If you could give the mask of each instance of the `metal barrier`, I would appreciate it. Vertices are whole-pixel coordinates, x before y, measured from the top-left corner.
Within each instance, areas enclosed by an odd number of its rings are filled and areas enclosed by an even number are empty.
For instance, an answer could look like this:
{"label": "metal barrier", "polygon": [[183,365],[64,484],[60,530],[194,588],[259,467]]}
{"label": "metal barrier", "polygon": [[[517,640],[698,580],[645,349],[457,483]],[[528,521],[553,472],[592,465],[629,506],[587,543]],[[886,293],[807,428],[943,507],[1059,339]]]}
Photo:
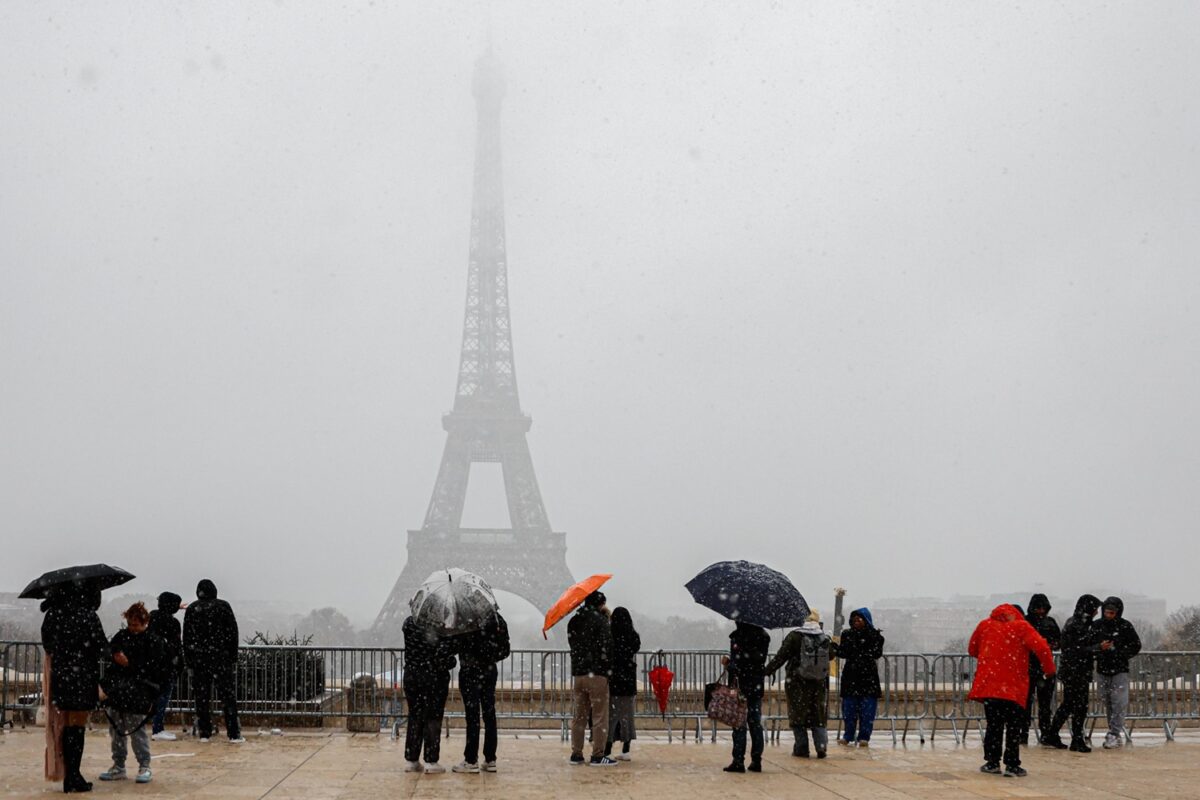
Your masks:
{"label": "metal barrier", "polygon": [[[403,650],[399,648],[307,647],[253,645],[240,648],[237,672],[239,713],[245,717],[279,725],[320,724],[331,718],[377,718],[381,730],[390,727],[395,737],[403,723]],[[963,741],[973,726],[981,736],[985,725],[981,704],[966,700],[975,672],[975,659],[961,654],[885,654],[879,663],[882,692],[875,725],[888,724],[894,743],[904,741],[914,726],[923,744],[929,720],[931,740],[942,725],[950,727],[956,742]],[[639,691],[634,710],[638,719],[661,721],[671,742],[676,733],[700,741],[707,730],[715,742],[717,725],[707,718],[703,703],[705,685],[720,676],[722,651],[647,651],[638,654]],[[569,652],[518,649],[498,665],[496,717],[513,723],[554,725],[566,740],[574,708]],[[1200,720],[1200,652],[1145,652],[1133,659],[1126,737],[1138,722],[1161,723],[1167,739],[1172,739],[1180,722]],[[30,724],[41,701],[42,649],[36,642],[0,642],[0,725]],[[785,684],[772,676],[763,700],[763,722],[775,740],[787,725]],[[660,712],[648,680],[649,671],[661,662],[675,674],[666,713]],[[180,674],[168,712],[190,716],[194,707],[194,690],[186,672]],[[837,678],[831,678],[829,688],[830,720],[842,724]],[[446,721],[463,716],[455,670]],[[1092,727],[1106,715],[1093,685],[1090,713]]]}

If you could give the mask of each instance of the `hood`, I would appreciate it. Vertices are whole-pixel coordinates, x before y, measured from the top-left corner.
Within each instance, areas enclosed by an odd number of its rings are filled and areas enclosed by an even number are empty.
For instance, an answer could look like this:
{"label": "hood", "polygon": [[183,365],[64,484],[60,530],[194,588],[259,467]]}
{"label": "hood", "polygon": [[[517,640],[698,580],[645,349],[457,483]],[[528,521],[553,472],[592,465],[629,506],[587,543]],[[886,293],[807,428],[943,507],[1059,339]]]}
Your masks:
{"label": "hood", "polygon": [[823,632],[819,622],[809,619],[799,628],[796,630],[800,633],[806,635],[821,635]]}
{"label": "hood", "polygon": [[[179,611],[182,601],[182,597],[172,592],[162,592],[157,599],[157,606],[158,610],[163,611],[169,614],[174,614]],[[215,586],[214,588],[214,596],[215,594]]]}
{"label": "hood", "polygon": [[862,617],[868,628],[874,628],[873,619],[868,608],[862,607],[851,612],[850,617],[851,622],[856,615]]}
{"label": "hood", "polygon": [[1120,597],[1110,596],[1103,603],[1102,608],[1115,608],[1116,612],[1116,617],[1119,619],[1123,617],[1124,604]]}
{"label": "hood", "polygon": [[1016,605],[1007,603],[996,606],[990,614],[990,619],[1000,622],[1011,622],[1024,619],[1024,616]]}
{"label": "hood", "polygon": [[1031,616],[1037,609],[1044,609],[1048,614],[1052,607],[1046,594],[1036,593],[1032,595],[1027,607],[1027,611]]}
{"label": "hood", "polygon": [[1075,607],[1075,616],[1087,619],[1091,619],[1102,605],[1102,601],[1098,598],[1089,594],[1084,594],[1079,597]]}
{"label": "hood", "polygon": [[196,592],[197,598],[202,600],[215,599],[218,597],[217,589],[212,580],[206,578],[199,581],[197,585]]}

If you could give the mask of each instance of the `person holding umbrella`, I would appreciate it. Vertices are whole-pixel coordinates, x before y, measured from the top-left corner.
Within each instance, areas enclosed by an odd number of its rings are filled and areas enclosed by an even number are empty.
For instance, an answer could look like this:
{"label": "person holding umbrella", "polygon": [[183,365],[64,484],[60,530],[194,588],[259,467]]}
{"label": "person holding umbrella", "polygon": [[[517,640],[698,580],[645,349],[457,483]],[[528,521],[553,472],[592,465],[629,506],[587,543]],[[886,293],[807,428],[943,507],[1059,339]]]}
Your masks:
{"label": "person holding umbrella", "polygon": [[[404,652],[403,688],[409,711],[405,742],[406,772],[445,773],[445,767],[439,764],[440,754],[440,732],[449,689],[450,673],[457,664],[452,647],[439,628],[413,614],[403,623]],[[420,763],[423,748],[425,764]]]}
{"label": "person holding umbrella", "polygon": [[605,612],[606,596],[597,589],[587,595],[568,625],[568,634],[573,682],[574,704],[571,731],[571,765],[584,764],[583,747],[589,712],[591,716],[592,751],[589,766],[614,766],[618,763],[604,754],[608,738],[609,680],[612,671],[613,639],[609,617]]}
{"label": "person holding umbrella", "polygon": [[510,638],[506,622],[497,609],[479,630],[454,637],[454,647],[460,659],[459,687],[464,706],[466,725],[466,736],[463,762],[452,767],[452,772],[478,774],[481,768],[478,763],[480,722],[482,716],[484,731],[483,751],[484,763],[481,769],[486,772],[496,772],[498,737],[495,704],[495,693],[498,677],[497,662],[507,659],[510,653]]}
{"label": "person holding umbrella", "polygon": [[751,762],[748,768],[750,772],[762,772],[761,760],[764,749],[764,737],[761,717],[764,688],[765,666],[770,646],[770,636],[764,628],[750,623],[738,621],[730,635],[730,654],[722,657],[722,664],[728,667],[731,685],[736,685],[747,700],[747,715],[746,724],[734,730],[732,761],[723,771],[735,773],[746,773],[745,759],[748,731],[751,741],[750,752]]}

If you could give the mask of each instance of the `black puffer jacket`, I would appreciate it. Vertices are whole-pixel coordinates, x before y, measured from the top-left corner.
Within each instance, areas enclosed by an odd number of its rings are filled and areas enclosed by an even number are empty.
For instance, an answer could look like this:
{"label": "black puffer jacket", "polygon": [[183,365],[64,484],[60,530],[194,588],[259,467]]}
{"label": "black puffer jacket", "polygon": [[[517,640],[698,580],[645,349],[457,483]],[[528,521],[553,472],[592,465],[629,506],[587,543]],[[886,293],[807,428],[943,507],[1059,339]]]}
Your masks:
{"label": "black puffer jacket", "polygon": [[179,610],[182,599],[179,595],[169,592],[162,592],[158,598],[158,607],[150,613],[148,632],[157,635],[165,644],[170,667],[175,671],[179,670],[183,664],[182,641],[182,626],[176,615]]}
{"label": "black puffer jacket", "polygon": [[610,681],[610,696],[636,696],[638,692],[637,681],[637,663],[636,658],[641,646],[641,640],[626,609],[618,607],[613,613],[611,628],[613,643],[613,658],[612,675]]}
{"label": "black puffer jacket", "polygon": [[51,700],[61,711],[87,711],[97,707],[101,662],[107,654],[108,641],[96,611],[100,603],[99,590],[71,585],[55,591],[40,607],[45,613],[41,630],[43,647],[51,657]]}
{"label": "black puffer jacket", "polygon": [[147,631],[135,635],[125,628],[115,633],[110,645],[111,654],[123,653],[129,663],[124,668],[113,659],[106,668],[103,685],[110,696],[106,704],[118,711],[148,713],[153,707],[171,671],[171,665],[167,645],[160,637]]}
{"label": "black puffer jacket", "polygon": [[1102,616],[1094,625],[1094,636],[1098,649],[1104,641],[1110,641],[1114,644],[1108,650],[1096,649],[1096,670],[1100,675],[1111,676],[1129,672],[1131,658],[1141,651],[1141,641],[1133,625],[1123,618],[1123,602],[1119,597],[1111,596],[1103,602],[1102,610],[1111,608],[1116,611],[1116,617],[1110,621]]}
{"label": "black puffer jacket", "polygon": [[[885,640],[881,632],[875,628],[868,608],[861,608],[850,613],[851,626],[843,632],[835,651],[843,660],[840,676],[840,697],[871,697],[878,698],[882,696],[877,660],[882,657]],[[854,629],[853,622],[856,617],[862,618],[865,623],[863,629]]]}
{"label": "black puffer jacket", "polygon": [[1086,593],[1078,599],[1073,616],[1065,624],[1061,638],[1061,653],[1058,676],[1063,682],[1073,682],[1077,681],[1090,682],[1093,673],[1096,644],[1094,637],[1094,617],[1101,604],[1099,598]]}
{"label": "black puffer jacket", "polygon": [[458,654],[462,670],[479,670],[494,669],[497,662],[508,658],[511,650],[509,633],[506,622],[498,611],[480,630],[454,637],[449,644],[450,649]]}
{"label": "black puffer jacket", "polygon": [[[1052,607],[1046,595],[1038,593],[1033,595],[1030,600],[1025,617],[1026,621],[1038,632],[1050,647],[1052,651],[1059,650],[1061,643],[1061,634],[1057,621],[1048,615]],[[1029,657],[1029,673],[1031,680],[1042,680],[1044,676],[1040,663],[1035,655],[1031,653]],[[1035,612],[1045,609],[1045,614],[1040,616]]]}
{"label": "black puffer jacket", "polygon": [[761,697],[764,692],[764,670],[770,647],[770,637],[766,630],[758,626],[739,622],[730,634],[730,661],[728,668],[730,677],[748,698]]}
{"label": "black puffer jacket", "polygon": [[405,621],[402,628],[404,639],[404,666],[403,685],[407,691],[433,684],[437,685],[448,684],[451,671],[457,664],[454,654],[454,644],[449,637],[442,637],[436,629],[418,624],[410,615]]}
{"label": "black puffer jacket", "polygon": [[571,657],[571,676],[583,676],[610,677],[612,671],[614,643],[609,619],[599,607],[585,603],[572,617],[568,625],[568,641]]}
{"label": "black puffer jacket", "polygon": [[189,669],[208,670],[231,667],[237,660],[239,639],[237,622],[233,610],[227,602],[218,598],[216,588],[211,580],[203,579],[197,586],[197,600],[189,605],[185,613],[183,629],[183,647],[185,660]]}

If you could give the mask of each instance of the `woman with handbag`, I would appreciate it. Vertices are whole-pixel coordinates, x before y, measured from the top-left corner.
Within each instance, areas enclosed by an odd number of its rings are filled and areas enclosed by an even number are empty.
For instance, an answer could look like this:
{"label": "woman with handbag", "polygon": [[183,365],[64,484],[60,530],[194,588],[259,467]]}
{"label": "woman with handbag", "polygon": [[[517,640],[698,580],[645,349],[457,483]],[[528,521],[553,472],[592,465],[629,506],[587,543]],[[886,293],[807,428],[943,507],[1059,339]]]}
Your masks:
{"label": "woman with handbag", "polygon": [[111,661],[102,682],[110,728],[112,766],[98,777],[103,781],[126,780],[127,738],[131,740],[138,763],[137,784],[148,783],[151,779],[151,765],[150,740],[146,725],[152,716],[169,668],[166,644],[157,635],[147,632],[151,616],[143,603],[137,602],[123,613],[127,625],[113,637],[111,644]]}
{"label": "woman with handbag", "polygon": [[[730,633],[730,655],[722,657],[722,664],[727,666],[731,685],[737,686],[746,699],[746,723],[733,731],[733,745],[732,762],[723,770],[730,773],[761,772],[761,760],[764,749],[764,738],[761,717],[762,700],[764,693],[764,669],[770,646],[770,636],[762,627],[737,621],[734,631]],[[750,753],[751,763],[747,769],[745,763],[747,732],[751,741]]]}

